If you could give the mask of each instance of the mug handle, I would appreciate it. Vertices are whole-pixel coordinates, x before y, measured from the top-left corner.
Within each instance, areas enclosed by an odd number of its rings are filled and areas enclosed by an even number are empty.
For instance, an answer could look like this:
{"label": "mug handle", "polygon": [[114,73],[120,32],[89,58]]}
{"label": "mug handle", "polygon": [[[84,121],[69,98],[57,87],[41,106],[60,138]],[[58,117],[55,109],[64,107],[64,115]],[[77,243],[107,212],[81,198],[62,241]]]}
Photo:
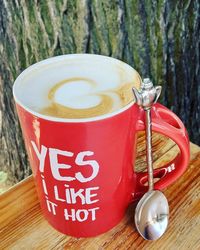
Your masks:
{"label": "mug handle", "polygon": [[[190,152],[188,135],[186,129],[183,124],[181,120],[171,111],[164,106],[158,103],[157,103],[151,108],[152,124],[152,131],[160,133],[168,137],[174,141],[179,147],[180,151],[176,158],[171,161],[163,166],[159,168],[155,169],[153,174],[154,178],[158,178],[161,179],[154,184],[154,188],[160,190],[165,188],[174,182],[177,178],[181,176],[186,169],[189,162]],[[135,200],[142,196],[149,188],[143,184],[148,181],[148,172],[142,172],[140,173],[136,173],[136,190],[133,199]],[[139,117],[136,129],[136,131],[145,131],[144,116],[144,110],[140,107]]]}

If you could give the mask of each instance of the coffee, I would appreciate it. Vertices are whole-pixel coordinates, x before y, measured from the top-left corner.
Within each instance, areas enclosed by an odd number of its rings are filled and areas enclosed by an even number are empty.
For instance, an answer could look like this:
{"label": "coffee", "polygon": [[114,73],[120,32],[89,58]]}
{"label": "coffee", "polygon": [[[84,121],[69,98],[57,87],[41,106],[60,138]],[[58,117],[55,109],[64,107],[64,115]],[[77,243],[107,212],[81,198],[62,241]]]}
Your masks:
{"label": "coffee", "polygon": [[75,58],[58,61],[53,64],[41,65],[42,70],[33,70],[31,76],[31,80],[25,78],[22,90],[26,104],[29,108],[43,115],[60,118],[78,119],[79,118],[89,118],[111,113],[124,107],[133,100],[132,87],[139,87],[140,83],[140,77],[136,71],[126,64],[115,59],[107,61],[107,57],[97,57],[94,55],[88,55],[89,59],[77,56],[77,60],[75,56]]}

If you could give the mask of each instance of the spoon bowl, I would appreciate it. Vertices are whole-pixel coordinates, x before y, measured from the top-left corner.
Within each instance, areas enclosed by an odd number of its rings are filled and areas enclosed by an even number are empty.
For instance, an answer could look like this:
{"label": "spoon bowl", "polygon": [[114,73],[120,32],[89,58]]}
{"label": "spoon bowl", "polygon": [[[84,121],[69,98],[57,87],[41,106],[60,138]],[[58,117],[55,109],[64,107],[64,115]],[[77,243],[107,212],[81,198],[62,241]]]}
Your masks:
{"label": "spoon bowl", "polygon": [[147,240],[156,240],[162,236],[166,230],[167,228],[168,223],[169,209],[168,202],[166,198],[163,194],[163,193],[157,190],[152,190],[144,194],[144,195],[138,203],[135,212],[135,224],[138,231],[143,238]]}

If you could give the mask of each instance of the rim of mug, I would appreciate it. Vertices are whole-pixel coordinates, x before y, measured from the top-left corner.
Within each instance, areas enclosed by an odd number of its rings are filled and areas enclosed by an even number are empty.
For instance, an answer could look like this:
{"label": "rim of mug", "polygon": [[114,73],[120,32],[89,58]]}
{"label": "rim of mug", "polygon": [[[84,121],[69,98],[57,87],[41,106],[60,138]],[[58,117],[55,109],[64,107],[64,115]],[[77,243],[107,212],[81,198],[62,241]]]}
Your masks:
{"label": "rim of mug", "polygon": [[31,109],[24,104],[23,105],[23,101],[19,100],[19,99],[16,94],[17,85],[19,85],[24,76],[29,73],[33,70],[39,67],[46,65],[53,62],[54,61],[63,61],[67,58],[71,58],[86,57],[90,58],[91,57],[101,58],[108,61],[114,61],[119,63],[123,63],[126,67],[134,71],[138,76],[140,80],[141,83],[143,81],[142,80],[138,72],[132,67],[128,64],[118,59],[104,55],[83,53],[79,53],[75,54],[68,54],[60,55],[48,58],[35,63],[31,65],[21,72],[14,82],[12,90],[15,102],[25,110],[35,116],[39,118],[41,118],[45,120],[57,122],[69,122],[73,123],[90,122],[101,120],[115,116],[125,111],[135,104],[135,100],[129,103],[125,106],[113,112],[106,114],[93,117],[85,118],[62,118],[44,115]]}

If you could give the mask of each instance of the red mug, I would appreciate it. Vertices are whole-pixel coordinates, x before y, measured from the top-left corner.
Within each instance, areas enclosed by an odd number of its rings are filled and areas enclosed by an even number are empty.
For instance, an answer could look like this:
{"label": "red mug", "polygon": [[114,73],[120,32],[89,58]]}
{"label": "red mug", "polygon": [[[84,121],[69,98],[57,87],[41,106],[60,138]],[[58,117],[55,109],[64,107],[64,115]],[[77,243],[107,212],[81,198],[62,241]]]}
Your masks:
{"label": "red mug", "polygon": [[[131,70],[137,74],[130,66],[115,59],[98,55],[79,54],[75,55],[64,55],[48,59],[33,65],[21,73],[14,83],[13,92],[21,126],[41,206],[44,216],[53,227],[62,233],[76,237],[89,237],[98,235],[107,231],[117,225],[123,217],[129,203],[136,200],[148,190],[144,183],[147,178],[147,173],[136,173],[132,164],[136,156],[136,146],[137,132],[144,130],[144,111],[133,102],[112,113],[91,118],[79,119],[69,119],[46,116],[36,112],[28,106],[25,96],[34,92],[34,77],[38,75],[38,81],[42,84],[45,79],[53,78],[48,68],[52,70],[60,63],[83,60],[87,60],[92,65],[94,60],[107,64],[120,63],[124,65],[124,70]],[[152,125],[153,131],[160,133],[172,139],[178,145],[180,152],[177,157],[167,164],[154,171],[154,177],[161,179],[155,183],[155,189],[163,189],[175,181],[186,169],[189,159],[189,142],[186,130],[180,119],[168,109],[160,104],[155,104],[152,108]],[[30,83],[29,92],[22,86]],[[97,67],[97,72],[103,69]],[[46,72],[44,77],[42,72]]]}

